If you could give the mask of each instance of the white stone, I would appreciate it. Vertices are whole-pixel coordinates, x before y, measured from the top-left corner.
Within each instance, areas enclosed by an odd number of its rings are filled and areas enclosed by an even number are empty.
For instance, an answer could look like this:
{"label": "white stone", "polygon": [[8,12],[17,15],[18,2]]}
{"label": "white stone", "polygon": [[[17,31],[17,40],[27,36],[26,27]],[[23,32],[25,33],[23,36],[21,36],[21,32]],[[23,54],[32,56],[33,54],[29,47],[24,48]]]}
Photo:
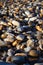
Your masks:
{"label": "white stone", "polygon": [[29,19],[29,21],[33,21],[37,19],[37,17],[33,17]]}
{"label": "white stone", "polygon": [[26,47],[28,48],[24,48],[25,53],[26,52],[29,52],[31,49],[31,47]]}
{"label": "white stone", "polygon": [[12,20],[12,24],[15,26],[20,26],[20,23],[18,21]]}

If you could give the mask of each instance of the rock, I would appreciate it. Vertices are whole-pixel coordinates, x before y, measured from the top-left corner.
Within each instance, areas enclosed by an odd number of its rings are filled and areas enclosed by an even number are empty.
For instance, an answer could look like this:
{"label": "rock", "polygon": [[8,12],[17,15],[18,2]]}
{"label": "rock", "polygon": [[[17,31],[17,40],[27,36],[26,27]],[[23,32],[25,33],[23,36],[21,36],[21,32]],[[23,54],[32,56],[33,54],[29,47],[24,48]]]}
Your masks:
{"label": "rock", "polygon": [[24,32],[29,30],[30,29],[29,26],[19,26],[21,27],[17,27],[17,31],[21,32],[25,31]]}
{"label": "rock", "polygon": [[5,42],[13,42],[14,40],[14,35],[10,33],[7,33],[7,38],[4,39]]}
{"label": "rock", "polygon": [[27,47],[34,47],[34,40],[30,39],[27,41]]}
{"label": "rock", "polygon": [[34,57],[38,57],[39,55],[37,51],[35,50],[30,50],[29,55]]}
{"label": "rock", "polygon": [[17,31],[22,32],[24,30],[23,27],[19,26],[21,27],[17,27]]}
{"label": "rock", "polygon": [[6,46],[7,45],[4,41],[0,40],[0,46]]}
{"label": "rock", "polygon": [[28,47],[24,48],[25,53],[26,52],[29,52],[31,49],[31,47]]}
{"label": "rock", "polygon": [[17,64],[20,64],[21,62],[21,64],[25,62],[26,62],[25,59],[25,57],[23,56],[14,56],[12,59],[13,62]]}
{"label": "rock", "polygon": [[21,41],[26,37],[24,35],[20,34],[21,35],[17,35],[16,38],[17,40],[21,40]]}
{"label": "rock", "polygon": [[8,49],[7,55],[9,56],[13,56],[14,52],[12,49]]}
{"label": "rock", "polygon": [[28,10],[24,12],[26,13],[25,14],[29,17],[31,17],[32,16]]}
{"label": "rock", "polygon": [[14,26],[20,26],[20,23],[17,21],[13,20],[12,23]]}
{"label": "rock", "polygon": [[43,33],[43,32],[42,28],[39,28],[41,27],[36,25],[36,29],[39,31]]}
{"label": "rock", "polygon": [[2,34],[1,37],[3,39],[7,37],[7,34]]}
{"label": "rock", "polygon": [[15,56],[26,56],[26,54],[24,53],[16,53]]}
{"label": "rock", "polygon": [[33,21],[37,19],[37,17],[33,17],[29,19],[29,21]]}
{"label": "rock", "polygon": [[11,44],[14,46],[15,46],[21,42],[17,40],[16,40]]}

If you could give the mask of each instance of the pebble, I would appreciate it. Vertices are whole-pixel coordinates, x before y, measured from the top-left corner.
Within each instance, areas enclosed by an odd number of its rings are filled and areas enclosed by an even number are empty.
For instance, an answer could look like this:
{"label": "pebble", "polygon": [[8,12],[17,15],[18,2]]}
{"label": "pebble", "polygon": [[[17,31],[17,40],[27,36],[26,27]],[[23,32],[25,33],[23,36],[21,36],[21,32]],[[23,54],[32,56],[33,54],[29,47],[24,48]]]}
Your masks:
{"label": "pebble", "polygon": [[25,53],[26,52],[29,52],[31,49],[31,47],[26,47],[28,48],[24,48]]}
{"label": "pebble", "polygon": [[14,26],[20,26],[20,23],[17,21],[13,20],[12,23]]}
{"label": "pebble", "polygon": [[24,40],[25,36],[21,34],[19,35],[18,36],[17,34],[16,39],[21,41]]}
{"label": "pebble", "polygon": [[15,46],[21,42],[17,40],[16,40],[11,44],[14,46]]}
{"label": "pebble", "polygon": [[34,57],[38,57],[39,55],[37,51],[35,50],[30,50],[29,55]]}
{"label": "pebble", "polygon": [[0,46],[6,46],[6,43],[4,41],[0,40]]}
{"label": "pebble", "polygon": [[12,49],[8,49],[7,55],[9,56],[13,56],[14,52]]}
{"label": "pebble", "polygon": [[25,11],[25,13],[28,17],[30,14],[30,13],[27,9],[27,11]]}
{"label": "pebble", "polygon": [[28,20],[30,21],[34,21],[38,18],[37,17],[33,17]]}
{"label": "pebble", "polygon": [[22,32],[24,30],[23,27],[17,27],[17,31]]}
{"label": "pebble", "polygon": [[9,33],[8,34],[7,38],[4,39],[5,42],[13,42],[14,40],[14,35]]}
{"label": "pebble", "polygon": [[3,39],[7,37],[7,35],[6,34],[2,34],[1,37]]}
{"label": "pebble", "polygon": [[25,57],[23,56],[14,56],[12,59],[14,63],[18,64],[22,63],[21,64],[25,62]]}

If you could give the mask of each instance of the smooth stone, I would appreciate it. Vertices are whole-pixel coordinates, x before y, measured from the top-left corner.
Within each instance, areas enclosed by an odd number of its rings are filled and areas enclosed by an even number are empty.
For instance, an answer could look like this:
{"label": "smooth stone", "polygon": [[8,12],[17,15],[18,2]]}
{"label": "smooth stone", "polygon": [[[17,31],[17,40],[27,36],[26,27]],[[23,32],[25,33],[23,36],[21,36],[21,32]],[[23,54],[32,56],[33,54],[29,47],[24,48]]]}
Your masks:
{"label": "smooth stone", "polygon": [[13,58],[12,56],[12,61],[17,64],[24,63],[25,61],[25,56],[14,56]]}
{"label": "smooth stone", "polygon": [[31,49],[31,47],[28,47],[24,48],[25,53],[26,52],[29,52]]}
{"label": "smooth stone", "polygon": [[17,21],[13,20],[12,23],[14,26],[20,26],[20,23]]}
{"label": "smooth stone", "polygon": [[20,34],[21,35],[17,35],[16,38],[17,40],[21,40],[21,41],[26,37],[24,35]]}
{"label": "smooth stone", "polygon": [[36,63],[33,65],[43,65],[43,63]]}
{"label": "smooth stone", "polygon": [[38,57],[39,55],[37,51],[35,50],[30,50],[29,55],[34,57]]}
{"label": "smooth stone", "polygon": [[37,17],[33,17],[29,19],[29,21],[33,21],[37,19]]}
{"label": "smooth stone", "polygon": [[30,13],[27,9],[27,11],[25,11],[25,13],[28,17],[30,14]]}
{"label": "smooth stone", "polygon": [[6,34],[2,34],[1,37],[3,39],[7,37],[7,35]]}

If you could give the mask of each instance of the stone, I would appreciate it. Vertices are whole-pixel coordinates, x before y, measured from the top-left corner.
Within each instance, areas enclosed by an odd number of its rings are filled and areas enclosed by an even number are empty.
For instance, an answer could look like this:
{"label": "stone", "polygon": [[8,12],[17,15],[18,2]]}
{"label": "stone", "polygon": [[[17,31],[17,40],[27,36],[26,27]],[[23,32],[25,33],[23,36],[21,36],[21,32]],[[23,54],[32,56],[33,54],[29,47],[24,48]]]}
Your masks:
{"label": "stone", "polygon": [[29,55],[34,57],[38,57],[39,55],[37,51],[35,50],[30,50]]}
{"label": "stone", "polygon": [[19,26],[21,27],[17,27],[17,31],[22,32],[24,30],[23,27]]}
{"label": "stone", "polygon": [[13,58],[12,56],[12,61],[17,64],[20,64],[21,62],[21,64],[25,62],[25,56],[14,56]]}
{"label": "stone", "polygon": [[26,52],[29,52],[31,49],[31,47],[28,47],[24,48],[25,53]]}
{"label": "stone", "polygon": [[15,56],[26,56],[26,54],[24,53],[16,53]]}
{"label": "stone", "polygon": [[0,46],[6,46],[7,44],[3,41],[0,39]]}
{"label": "stone", "polygon": [[13,56],[14,52],[12,49],[8,49],[7,55],[9,56]]}
{"label": "stone", "polygon": [[6,34],[2,34],[1,37],[3,39],[7,37],[7,35]]}
{"label": "stone", "polygon": [[29,19],[29,21],[33,21],[37,19],[37,17],[33,17]]}
{"label": "stone", "polygon": [[14,26],[20,26],[20,23],[17,21],[13,20],[12,23]]}
{"label": "stone", "polygon": [[21,40],[21,41],[26,37],[24,35],[20,34],[21,35],[17,35],[16,38],[17,40]]}
{"label": "stone", "polygon": [[4,39],[5,42],[13,42],[14,40],[14,35],[9,33],[7,33],[7,38]]}
{"label": "stone", "polygon": [[15,46],[21,42],[17,40],[16,40],[11,44],[14,46]]}

